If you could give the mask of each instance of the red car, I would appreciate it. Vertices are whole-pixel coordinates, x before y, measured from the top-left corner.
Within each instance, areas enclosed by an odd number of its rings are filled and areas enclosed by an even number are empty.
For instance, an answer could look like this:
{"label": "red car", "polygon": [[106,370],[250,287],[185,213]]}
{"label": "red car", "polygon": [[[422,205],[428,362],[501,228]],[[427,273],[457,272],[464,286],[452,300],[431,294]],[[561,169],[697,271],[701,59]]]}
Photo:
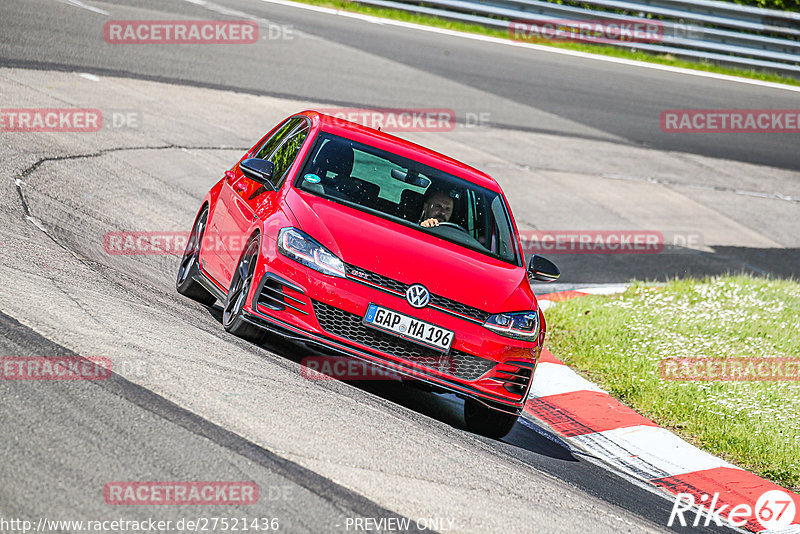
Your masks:
{"label": "red car", "polygon": [[285,119],[264,137],[207,193],[198,214],[177,275],[177,292],[207,305],[223,301],[223,328],[258,343],[268,331],[361,360],[463,397],[467,428],[487,436],[502,437],[510,431],[523,407],[545,336],[545,321],[528,279],[551,281],[560,276],[555,264],[535,255],[526,267],[516,227],[504,195],[494,179],[462,163],[386,133],[309,110]]}

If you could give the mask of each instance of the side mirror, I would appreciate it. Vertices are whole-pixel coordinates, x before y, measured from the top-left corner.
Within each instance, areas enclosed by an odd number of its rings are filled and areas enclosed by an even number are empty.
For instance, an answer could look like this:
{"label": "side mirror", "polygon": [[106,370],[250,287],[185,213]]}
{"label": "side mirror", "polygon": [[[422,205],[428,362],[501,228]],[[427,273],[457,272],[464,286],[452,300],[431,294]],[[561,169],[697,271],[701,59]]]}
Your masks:
{"label": "side mirror", "polygon": [[248,178],[255,181],[268,186],[274,190],[274,187],[271,181],[275,171],[275,167],[272,162],[256,158],[249,158],[240,162],[239,167],[243,175]]}
{"label": "side mirror", "polygon": [[530,280],[545,282],[552,282],[556,280],[560,277],[560,271],[556,265],[551,261],[541,256],[533,255],[530,260],[528,270],[528,276]]}

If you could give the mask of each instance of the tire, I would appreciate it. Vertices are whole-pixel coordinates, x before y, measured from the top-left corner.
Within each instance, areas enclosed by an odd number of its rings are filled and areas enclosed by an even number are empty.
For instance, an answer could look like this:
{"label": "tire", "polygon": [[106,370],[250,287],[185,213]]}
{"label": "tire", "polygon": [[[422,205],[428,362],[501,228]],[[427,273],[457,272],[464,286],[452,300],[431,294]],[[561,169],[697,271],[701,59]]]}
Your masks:
{"label": "tire", "polygon": [[194,278],[200,274],[198,269],[200,249],[205,231],[208,217],[208,207],[204,206],[197,218],[192,229],[187,245],[181,260],[176,281],[176,290],[182,295],[208,306],[214,304],[216,298],[203,288]]}
{"label": "tire", "polygon": [[511,430],[518,419],[518,415],[513,415],[490,408],[473,399],[466,399],[464,406],[464,418],[468,429],[473,432],[494,439],[499,439],[507,435]]}
{"label": "tire", "polygon": [[258,344],[262,343],[266,337],[266,331],[244,320],[243,315],[244,306],[254,277],[259,250],[259,237],[256,235],[250,239],[233,275],[227,297],[223,307],[223,315],[222,322],[225,330],[237,336]]}

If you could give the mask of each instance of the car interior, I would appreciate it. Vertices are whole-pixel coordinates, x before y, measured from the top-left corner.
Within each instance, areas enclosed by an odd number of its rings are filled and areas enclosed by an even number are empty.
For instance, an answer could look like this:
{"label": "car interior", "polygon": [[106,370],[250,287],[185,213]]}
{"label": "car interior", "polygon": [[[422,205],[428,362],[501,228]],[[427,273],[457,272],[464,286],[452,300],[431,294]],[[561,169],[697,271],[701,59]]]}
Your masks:
{"label": "car interior", "polygon": [[392,154],[370,152],[370,148],[332,135],[322,134],[296,185],[302,190],[356,207],[389,216],[415,225],[421,222],[426,197],[436,191],[446,192],[453,201],[453,214],[448,222],[453,223],[426,230],[452,241],[495,254],[507,259],[514,258],[514,247],[510,243],[510,234],[498,235],[497,216],[505,217],[502,207],[497,213],[497,195],[477,187],[469,187],[465,182]]}

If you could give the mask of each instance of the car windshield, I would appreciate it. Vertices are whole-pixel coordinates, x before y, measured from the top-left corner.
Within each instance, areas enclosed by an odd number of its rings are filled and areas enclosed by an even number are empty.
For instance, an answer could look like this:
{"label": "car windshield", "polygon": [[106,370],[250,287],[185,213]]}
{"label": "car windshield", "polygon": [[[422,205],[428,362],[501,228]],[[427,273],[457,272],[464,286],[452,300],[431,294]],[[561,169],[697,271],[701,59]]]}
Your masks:
{"label": "car windshield", "polygon": [[[518,256],[509,216],[502,195],[423,164],[377,148],[327,133],[321,133],[294,185],[302,190],[394,221],[482,253],[516,264]],[[439,222],[438,226],[425,227],[421,223],[434,218]]]}

